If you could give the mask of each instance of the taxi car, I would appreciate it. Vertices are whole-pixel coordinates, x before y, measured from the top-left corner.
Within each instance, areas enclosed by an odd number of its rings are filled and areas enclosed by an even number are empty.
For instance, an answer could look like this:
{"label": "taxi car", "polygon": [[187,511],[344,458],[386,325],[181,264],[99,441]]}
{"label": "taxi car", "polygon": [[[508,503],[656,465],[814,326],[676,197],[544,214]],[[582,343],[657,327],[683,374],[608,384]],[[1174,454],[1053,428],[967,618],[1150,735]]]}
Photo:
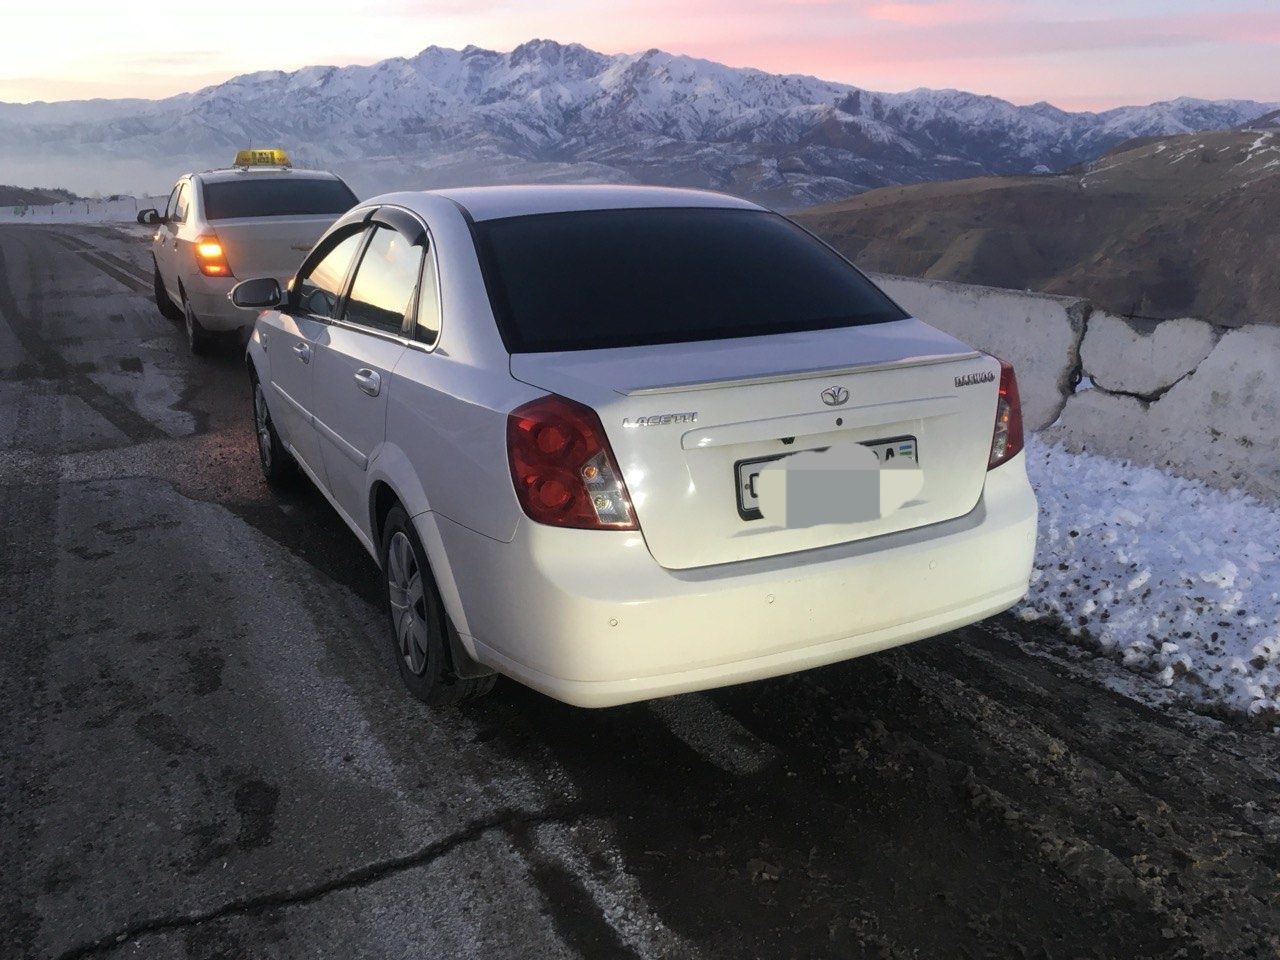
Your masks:
{"label": "taxi car", "polygon": [[150,208],[139,211],[138,222],[158,226],[152,241],[154,298],[159,309],[166,318],[184,321],[189,345],[193,353],[206,353],[215,345],[218,335],[245,331],[253,319],[230,305],[226,296],[238,276],[291,276],[306,253],[335,218],[358,202],[348,185],[333,173],[293,169],[284,150],[240,150],[231,168],[184,175],[175,184],[163,211]]}
{"label": "taxi car", "polygon": [[1011,607],[1027,590],[1036,536],[1036,503],[1026,472],[1017,383],[1011,366],[911,317],[839,254],[780,215],[739,199],[703,191],[611,186],[478,187],[388,194],[358,205],[329,228],[285,290],[274,277],[242,281],[232,292],[233,303],[260,311],[246,353],[261,468],[272,484],[299,470],[320,489],[381,569],[390,647],[405,685],[427,703],[442,704],[484,693],[500,673],[570,704],[602,706],[784,674],[939,634]]}

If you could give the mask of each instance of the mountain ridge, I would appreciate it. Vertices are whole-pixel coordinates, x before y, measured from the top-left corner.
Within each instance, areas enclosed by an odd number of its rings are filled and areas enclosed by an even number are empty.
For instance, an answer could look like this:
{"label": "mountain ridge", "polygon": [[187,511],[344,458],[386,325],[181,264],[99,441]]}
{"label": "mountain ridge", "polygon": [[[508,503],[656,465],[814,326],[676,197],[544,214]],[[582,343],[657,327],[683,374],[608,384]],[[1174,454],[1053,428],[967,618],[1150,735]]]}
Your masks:
{"label": "mountain ridge", "polygon": [[[56,178],[81,191],[157,188],[186,170],[225,163],[234,149],[251,143],[284,145],[301,161],[336,169],[363,191],[526,179],[664,183],[726,190],[786,208],[839,199],[878,186],[1004,173],[1048,172],[1091,159],[1123,139],[1231,127],[1280,106],[1252,101],[1207,101],[1188,98],[1098,112],[1069,112],[1046,103],[1020,107],[996,97],[951,89],[882,93],[802,74],[775,74],[652,49],[633,54],[603,54],[580,45],[535,39],[504,53],[471,46],[458,50],[436,46],[372,64],[258,71],[163,100],[100,100],[0,105],[0,161],[26,178]],[[91,165],[96,182],[86,183],[85,164]]]}

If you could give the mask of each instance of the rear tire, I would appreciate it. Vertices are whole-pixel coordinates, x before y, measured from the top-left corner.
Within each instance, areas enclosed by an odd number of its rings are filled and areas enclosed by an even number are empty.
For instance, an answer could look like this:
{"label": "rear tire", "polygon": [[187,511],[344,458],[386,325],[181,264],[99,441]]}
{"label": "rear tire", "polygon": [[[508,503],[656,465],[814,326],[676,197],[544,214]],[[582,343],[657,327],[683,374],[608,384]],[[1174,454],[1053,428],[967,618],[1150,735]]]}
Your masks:
{"label": "rear tire", "polygon": [[269,485],[280,488],[291,485],[298,477],[296,463],[276,432],[265,398],[265,393],[256,372],[251,372],[251,391],[254,427],[261,471]]}
{"label": "rear tire", "polygon": [[204,327],[194,313],[189,300],[184,297],[183,304],[183,313],[188,343],[191,353],[198,356],[207,356],[213,352],[217,344],[216,336]]}
{"label": "rear tire", "polygon": [[486,694],[493,689],[497,675],[468,679],[459,678],[453,671],[448,651],[448,619],[415,528],[403,508],[397,504],[391,508],[383,525],[380,555],[382,566],[383,593],[389,625],[389,645],[402,681],[412,695],[430,706],[448,706]]}
{"label": "rear tire", "polygon": [[167,319],[175,321],[183,319],[183,311],[171,300],[166,291],[158,267],[153,258],[153,281],[154,299],[161,315]]}

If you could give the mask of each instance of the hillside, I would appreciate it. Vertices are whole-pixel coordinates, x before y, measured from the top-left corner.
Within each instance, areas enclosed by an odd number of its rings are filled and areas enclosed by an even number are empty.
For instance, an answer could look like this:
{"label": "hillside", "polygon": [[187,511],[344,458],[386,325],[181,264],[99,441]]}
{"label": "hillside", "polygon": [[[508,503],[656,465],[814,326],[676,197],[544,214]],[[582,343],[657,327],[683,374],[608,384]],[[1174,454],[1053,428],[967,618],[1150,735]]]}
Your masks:
{"label": "hillside", "polygon": [[842,202],[803,211],[796,217],[867,270],[1082,296],[1113,313],[1160,319],[1192,315],[1230,325],[1280,321],[1280,130],[1251,128],[1134,141],[1062,175],[995,177],[876,190]]}
{"label": "hillside", "polygon": [[60,188],[31,188],[0,184],[0,207],[26,205],[43,205],[70,201],[78,199],[76,195],[67,190]]}
{"label": "hillside", "polygon": [[457,50],[429,47],[414,57],[389,59],[369,66],[309,67],[294,72],[264,71],[163,100],[112,100],[0,105],[0,168],[16,181],[45,182],[52,176],[81,192],[152,192],[166,188],[182,172],[228,163],[237,147],[280,144],[299,162],[336,169],[361,193],[467,183],[562,180],[655,183],[720,188],[788,210],[892,184],[1064,169],[1129,138],[1233,127],[1280,104],[1184,99],[1095,113],[1062,111],[1046,103],[1025,106],[951,89],[880,93],[806,76],[771,74],[658,51],[607,56],[578,45],[536,40],[503,53],[473,47]]}

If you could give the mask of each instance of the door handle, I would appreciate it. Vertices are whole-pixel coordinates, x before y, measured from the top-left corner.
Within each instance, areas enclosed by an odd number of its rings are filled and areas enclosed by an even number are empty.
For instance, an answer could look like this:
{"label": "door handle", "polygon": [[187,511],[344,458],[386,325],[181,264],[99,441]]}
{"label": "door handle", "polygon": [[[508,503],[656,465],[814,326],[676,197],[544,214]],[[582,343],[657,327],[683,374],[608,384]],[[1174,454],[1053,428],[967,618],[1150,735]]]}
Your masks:
{"label": "door handle", "polygon": [[311,358],[311,348],[309,344],[299,342],[293,345],[294,352],[303,363],[309,363]]}
{"label": "door handle", "polygon": [[360,390],[370,396],[377,396],[380,391],[380,375],[375,371],[365,368],[360,368],[354,375],[354,380]]}

